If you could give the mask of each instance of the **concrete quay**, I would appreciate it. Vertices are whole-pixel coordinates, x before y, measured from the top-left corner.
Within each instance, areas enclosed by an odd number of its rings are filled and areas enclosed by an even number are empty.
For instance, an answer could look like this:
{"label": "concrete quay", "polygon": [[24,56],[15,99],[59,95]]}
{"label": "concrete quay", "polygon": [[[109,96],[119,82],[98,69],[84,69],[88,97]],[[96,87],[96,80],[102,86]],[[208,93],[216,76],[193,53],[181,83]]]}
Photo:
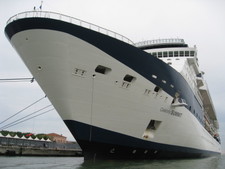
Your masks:
{"label": "concrete quay", "polygon": [[79,149],[62,149],[44,148],[28,147],[10,146],[0,146],[0,155],[13,156],[77,156],[82,156],[82,151]]}
{"label": "concrete quay", "polygon": [[48,141],[43,141],[24,139],[14,138],[0,137],[0,156],[2,155],[15,156],[82,156],[82,151],[78,144],[76,142],[60,143]]}

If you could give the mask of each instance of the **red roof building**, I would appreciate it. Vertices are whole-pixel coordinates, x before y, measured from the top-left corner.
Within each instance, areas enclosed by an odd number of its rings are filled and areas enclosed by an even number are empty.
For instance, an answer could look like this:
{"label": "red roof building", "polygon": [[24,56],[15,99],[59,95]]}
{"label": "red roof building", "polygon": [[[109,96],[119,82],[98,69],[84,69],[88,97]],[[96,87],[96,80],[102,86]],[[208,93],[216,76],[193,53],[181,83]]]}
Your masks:
{"label": "red roof building", "polygon": [[50,133],[46,135],[50,136],[51,140],[56,142],[59,143],[66,143],[67,142],[66,138],[67,139],[65,136],[54,133]]}

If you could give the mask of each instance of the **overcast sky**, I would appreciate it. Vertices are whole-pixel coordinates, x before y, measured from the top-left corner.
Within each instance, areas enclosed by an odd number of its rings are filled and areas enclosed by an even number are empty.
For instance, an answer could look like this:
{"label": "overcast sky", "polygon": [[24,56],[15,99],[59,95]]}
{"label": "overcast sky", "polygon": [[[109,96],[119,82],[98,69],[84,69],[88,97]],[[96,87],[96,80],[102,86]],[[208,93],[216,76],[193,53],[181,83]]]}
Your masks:
{"label": "overcast sky", "polygon": [[[225,46],[225,0],[128,0],[49,0],[43,0],[42,10],[52,11],[61,13],[75,17],[101,26],[119,33],[129,38],[134,42],[162,38],[182,38],[191,46],[197,45],[198,51],[198,56],[201,70],[205,72],[205,78],[207,81],[215,108],[217,112],[220,124],[220,133],[225,143],[225,113],[224,109],[225,77]],[[26,11],[33,10],[34,6],[39,7],[42,0],[0,0],[0,79],[9,78],[32,77],[27,69],[8,41],[4,34],[4,29],[6,25],[6,21],[12,16],[18,13]],[[45,95],[36,82],[32,83],[0,83],[0,122],[24,108],[39,99]],[[39,133],[46,133],[55,132],[67,136],[69,140],[72,140],[70,133],[56,112],[52,111],[44,115],[18,125],[7,129],[13,131],[19,131]],[[20,114],[20,117],[35,111],[49,104],[48,100],[44,99],[40,104],[33,107],[25,112]],[[0,127],[9,122],[8,121],[0,125]]]}

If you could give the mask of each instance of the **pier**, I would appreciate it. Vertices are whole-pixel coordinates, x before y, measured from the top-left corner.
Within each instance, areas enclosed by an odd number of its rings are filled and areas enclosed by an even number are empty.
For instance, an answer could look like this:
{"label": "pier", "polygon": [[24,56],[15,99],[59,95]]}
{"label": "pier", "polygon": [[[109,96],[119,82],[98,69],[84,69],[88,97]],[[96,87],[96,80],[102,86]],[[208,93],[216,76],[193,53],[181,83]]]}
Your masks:
{"label": "pier", "polygon": [[82,151],[78,144],[75,142],[60,143],[49,141],[43,141],[24,139],[16,138],[0,137],[0,156],[2,155],[15,156],[82,156]]}

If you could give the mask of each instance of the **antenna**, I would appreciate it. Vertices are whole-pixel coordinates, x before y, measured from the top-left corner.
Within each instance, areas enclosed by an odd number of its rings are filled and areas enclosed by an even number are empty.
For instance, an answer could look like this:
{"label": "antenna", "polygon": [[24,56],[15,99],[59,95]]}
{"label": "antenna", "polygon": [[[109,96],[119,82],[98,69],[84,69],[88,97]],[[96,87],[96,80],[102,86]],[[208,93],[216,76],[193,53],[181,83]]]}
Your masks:
{"label": "antenna", "polygon": [[41,4],[39,8],[40,8],[41,11],[42,9],[42,7],[43,1],[41,1]]}

